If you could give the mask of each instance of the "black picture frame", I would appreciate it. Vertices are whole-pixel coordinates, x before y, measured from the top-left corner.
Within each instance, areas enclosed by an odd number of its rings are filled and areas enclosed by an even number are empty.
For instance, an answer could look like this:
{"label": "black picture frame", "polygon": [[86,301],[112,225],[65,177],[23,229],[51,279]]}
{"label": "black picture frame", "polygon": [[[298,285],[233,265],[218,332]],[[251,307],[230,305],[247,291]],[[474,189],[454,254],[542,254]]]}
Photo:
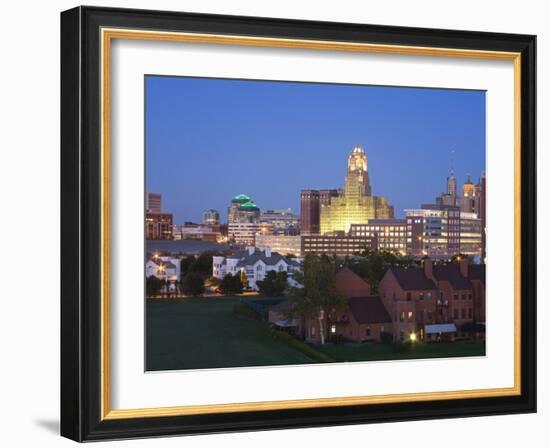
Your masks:
{"label": "black picture frame", "polygon": [[[536,36],[525,35],[324,22],[92,7],[78,7],[61,13],[61,345],[61,435],[79,441],[306,427],[536,412],[536,61]],[[100,137],[100,31],[102,27],[240,35],[264,37],[374,43],[411,46],[521,52],[521,362],[521,394],[516,396],[332,407],[108,420],[101,420],[100,331],[101,271],[100,236],[101,232]]]}

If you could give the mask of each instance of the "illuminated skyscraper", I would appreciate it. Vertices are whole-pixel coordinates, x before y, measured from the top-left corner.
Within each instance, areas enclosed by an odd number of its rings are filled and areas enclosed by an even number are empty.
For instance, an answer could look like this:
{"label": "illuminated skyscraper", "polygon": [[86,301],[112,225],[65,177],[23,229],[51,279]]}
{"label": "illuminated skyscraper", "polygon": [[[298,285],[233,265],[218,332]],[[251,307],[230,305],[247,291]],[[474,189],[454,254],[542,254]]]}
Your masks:
{"label": "illuminated skyscraper", "polygon": [[260,210],[250,197],[243,194],[241,194],[233,198],[228,208],[228,223],[255,223],[259,222],[260,214]]}
{"label": "illuminated skyscraper", "polygon": [[335,232],[348,232],[352,224],[366,224],[371,219],[386,219],[393,218],[394,214],[393,207],[389,205],[385,197],[372,196],[370,181],[368,171],[368,163],[366,154],[360,146],[355,146],[348,158],[348,164],[343,193],[338,196],[332,197],[329,204],[321,204],[320,211],[320,234]]}

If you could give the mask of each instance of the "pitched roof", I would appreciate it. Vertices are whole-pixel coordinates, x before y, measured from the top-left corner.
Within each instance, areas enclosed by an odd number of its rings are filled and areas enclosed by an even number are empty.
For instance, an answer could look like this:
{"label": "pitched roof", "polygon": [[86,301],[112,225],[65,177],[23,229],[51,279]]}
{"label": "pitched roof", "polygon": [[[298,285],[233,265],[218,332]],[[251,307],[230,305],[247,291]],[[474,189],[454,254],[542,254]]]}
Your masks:
{"label": "pitched roof", "polygon": [[383,304],[379,296],[368,296],[364,297],[355,297],[348,299],[348,306],[355,320],[360,324],[391,323],[391,318]]}
{"label": "pitched roof", "polygon": [[460,272],[460,266],[455,263],[444,265],[433,265],[433,274],[435,279],[439,281],[448,281],[453,289],[471,289],[472,285],[469,279],[463,276]]}
{"label": "pitched roof", "polygon": [[346,297],[358,297],[370,295],[371,291],[370,285],[364,280],[347,267],[344,267],[338,271],[335,276],[336,282],[336,293]]}
{"label": "pitched roof", "polygon": [[417,267],[401,268],[391,267],[390,270],[403,290],[417,290],[436,289],[436,286],[433,281],[426,276],[423,268]]}
{"label": "pitched roof", "polygon": [[470,264],[468,268],[468,276],[471,281],[474,280],[478,280],[482,282],[485,286],[485,277],[486,273],[485,264]]}
{"label": "pitched roof", "polygon": [[279,312],[287,311],[291,309],[291,302],[288,300],[284,300],[270,307],[270,311]]}
{"label": "pitched roof", "polygon": [[[244,256],[240,257],[240,261],[237,263],[237,267],[243,267],[253,265],[260,260],[267,265],[271,266],[276,265],[279,261],[283,260],[285,263],[290,264],[288,260],[277,252],[271,252],[271,256],[267,257],[264,251],[256,249],[253,253],[249,255],[248,252],[244,252]],[[230,258],[236,258],[235,256]]]}

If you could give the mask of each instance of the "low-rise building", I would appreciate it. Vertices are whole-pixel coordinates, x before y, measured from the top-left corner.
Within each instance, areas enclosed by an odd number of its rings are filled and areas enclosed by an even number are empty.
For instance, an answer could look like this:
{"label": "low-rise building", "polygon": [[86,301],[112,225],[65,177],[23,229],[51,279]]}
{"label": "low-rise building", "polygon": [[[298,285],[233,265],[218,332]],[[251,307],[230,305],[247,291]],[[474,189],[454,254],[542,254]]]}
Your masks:
{"label": "low-rise building", "polygon": [[170,213],[146,213],[145,224],[145,234],[147,240],[169,240],[173,239],[173,215]]}
{"label": "low-rise building", "polygon": [[406,220],[402,219],[373,219],[364,224],[351,224],[349,235],[357,237],[370,237],[376,240],[377,245],[376,249],[390,252],[402,255],[406,255],[407,243],[407,233]]}
{"label": "low-rise building", "polygon": [[381,341],[385,332],[392,334],[392,321],[379,296],[372,296],[370,285],[345,266],[336,273],[336,293],[345,299],[345,304],[328,309],[326,315],[323,311],[321,318],[301,318],[289,315],[291,302],[285,301],[271,308],[269,314],[269,319],[271,323],[280,328],[302,337],[309,342],[321,343],[323,334],[326,341],[341,339],[357,342],[372,341]]}
{"label": "low-rise building", "polygon": [[479,332],[478,323],[484,322],[485,312],[484,266],[471,264],[466,259],[458,263],[436,264],[430,259],[425,259],[422,267],[390,268],[380,282],[379,291],[385,306],[392,317],[394,340],[407,340],[413,337],[426,341],[453,340],[472,337],[473,332]]}
{"label": "low-rise building", "polygon": [[330,255],[335,255],[343,257],[357,254],[366,250],[375,250],[377,246],[376,237],[366,236],[355,236],[341,232],[340,233],[317,235],[302,235],[301,242],[301,250],[302,256],[309,253],[321,255],[323,254]]}
{"label": "low-rise building", "polygon": [[260,233],[255,236],[255,246],[259,248],[264,248],[269,247],[271,251],[286,255],[292,255],[298,257],[301,255],[301,239],[300,235],[286,235],[282,234],[266,235]]}
{"label": "low-rise building", "polygon": [[481,246],[482,242],[481,221],[475,213],[462,212],[459,207],[449,206],[442,206],[435,204],[424,204],[421,209],[406,210],[407,236],[407,253],[414,256],[428,256],[434,258],[449,258],[460,253],[470,255],[481,255],[482,251]]}
{"label": "low-rise building", "polygon": [[300,232],[300,218],[292,212],[291,207],[286,209],[273,209],[262,211],[260,215],[260,221],[263,223],[267,223],[272,225],[273,233],[279,235],[298,235]]}
{"label": "low-rise building", "polygon": [[253,246],[255,243],[255,239],[256,235],[260,230],[260,224],[256,222],[230,222],[228,225],[228,237],[230,241],[234,241],[235,243],[247,246]]}
{"label": "low-rise building", "polygon": [[[181,278],[181,259],[155,255],[149,258],[148,258],[145,264],[145,274],[146,278],[152,276],[156,277],[166,283],[169,291],[177,291],[177,282],[179,282]],[[165,290],[167,286],[163,286],[163,290]]]}
{"label": "low-rise building", "polygon": [[257,282],[263,280],[269,271],[284,272],[291,274],[300,268],[300,264],[295,260],[289,259],[276,252],[272,252],[269,248],[261,249],[257,249],[253,246],[245,248],[247,250],[228,256],[213,256],[213,276],[221,280],[228,274],[235,276],[243,272],[246,274],[250,288],[257,290]]}

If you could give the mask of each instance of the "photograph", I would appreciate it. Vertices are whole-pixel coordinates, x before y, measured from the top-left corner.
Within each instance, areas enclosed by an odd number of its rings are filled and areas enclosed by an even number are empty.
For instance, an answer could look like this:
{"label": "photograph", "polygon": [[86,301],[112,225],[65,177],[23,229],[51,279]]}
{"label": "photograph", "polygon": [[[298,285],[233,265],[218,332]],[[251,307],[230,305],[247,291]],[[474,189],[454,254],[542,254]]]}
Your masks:
{"label": "photograph", "polygon": [[486,90],[477,90],[197,77],[144,75],[145,180],[144,185],[144,269],[145,301],[145,371],[159,371],[378,361],[395,362],[426,358],[484,357],[486,320],[485,291],[486,241]]}

